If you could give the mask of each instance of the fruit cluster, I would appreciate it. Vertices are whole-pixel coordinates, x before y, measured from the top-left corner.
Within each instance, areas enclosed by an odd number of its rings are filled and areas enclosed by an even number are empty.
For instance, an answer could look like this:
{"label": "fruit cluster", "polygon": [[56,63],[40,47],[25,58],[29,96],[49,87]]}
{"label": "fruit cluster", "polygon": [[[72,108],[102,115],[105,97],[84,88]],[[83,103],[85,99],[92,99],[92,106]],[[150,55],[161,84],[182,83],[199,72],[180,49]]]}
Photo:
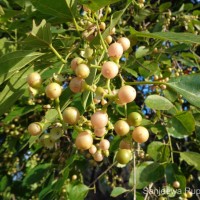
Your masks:
{"label": "fruit cluster", "polygon": [[[60,115],[60,122],[52,124],[48,130],[44,130],[44,123],[36,122],[31,123],[28,127],[28,132],[33,136],[39,136],[40,143],[44,146],[49,148],[53,148],[55,143],[60,139],[69,128],[77,131],[77,135],[75,139],[75,145],[78,150],[83,151],[88,150],[94,160],[98,162],[102,161],[104,157],[108,157],[110,145],[109,134],[116,135],[122,138],[119,145],[119,149],[115,157],[118,163],[123,164],[127,164],[132,158],[133,142],[142,143],[147,141],[149,137],[149,132],[145,127],[141,126],[142,116],[137,112],[132,112],[128,114],[126,118],[122,118],[115,121],[111,120],[107,112],[108,107],[114,103],[126,108],[127,104],[132,103],[136,97],[136,90],[131,85],[126,85],[121,74],[119,61],[125,51],[130,48],[130,43],[129,39],[125,37],[121,37],[115,42],[108,46],[106,60],[99,66],[92,65],[90,61],[93,53],[92,49],[86,47],[84,58],[76,57],[71,61],[71,70],[74,75],[67,84],[72,92],[74,94],[83,92],[87,90],[93,93],[93,114],[91,111],[82,113],[75,107],[70,105],[61,112],[59,105],[59,98],[65,88],[61,86],[59,82],[54,79],[46,86],[45,91],[46,96],[51,100],[55,102],[55,107]],[[92,67],[96,67],[102,79],[106,79],[106,85],[101,85],[97,84],[93,85],[89,85],[87,82]],[[40,74],[35,71],[28,76],[27,81],[30,87],[36,90],[41,89],[42,81]],[[121,78],[121,87],[118,89],[111,85],[111,81],[115,79],[117,76]]]}

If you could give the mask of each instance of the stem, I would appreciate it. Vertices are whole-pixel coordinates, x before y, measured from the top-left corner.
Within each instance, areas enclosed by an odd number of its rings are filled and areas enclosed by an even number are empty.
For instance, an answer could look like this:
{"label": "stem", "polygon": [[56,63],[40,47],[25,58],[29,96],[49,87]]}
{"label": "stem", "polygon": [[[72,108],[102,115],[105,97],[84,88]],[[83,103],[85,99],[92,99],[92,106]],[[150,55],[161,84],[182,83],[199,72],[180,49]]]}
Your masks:
{"label": "stem", "polygon": [[68,63],[66,61],[66,60],[63,59],[63,58],[53,46],[51,43],[49,46],[50,48],[53,52],[63,63],[64,64]]}
{"label": "stem", "polygon": [[133,166],[134,174],[133,187],[133,200],[136,200],[137,196],[136,195],[136,159],[135,150],[133,153]]}
{"label": "stem", "polygon": [[55,99],[55,107],[58,113],[60,120],[63,121],[63,117],[61,111],[59,102],[59,98]]}
{"label": "stem", "polygon": [[[63,63],[60,68],[58,72],[59,75],[61,73],[63,68],[65,65],[65,63]],[[66,63],[67,61],[67,60],[71,54],[70,52],[65,58]]]}
{"label": "stem", "polygon": [[117,162],[114,162],[113,164],[109,166],[106,170],[97,177],[89,186],[90,187],[96,183],[99,179],[111,169]]}
{"label": "stem", "polygon": [[110,79],[107,79],[106,86],[108,90],[108,93],[111,94],[112,92],[110,86]]}
{"label": "stem", "polygon": [[170,150],[171,155],[172,163],[174,163],[173,153],[173,149],[171,140],[171,136],[168,134],[169,141],[167,142],[169,142]]}
{"label": "stem", "polygon": [[156,81],[136,81],[134,82],[126,82],[127,85],[143,85],[147,84],[158,85],[163,85],[163,84],[167,85],[167,83]]}

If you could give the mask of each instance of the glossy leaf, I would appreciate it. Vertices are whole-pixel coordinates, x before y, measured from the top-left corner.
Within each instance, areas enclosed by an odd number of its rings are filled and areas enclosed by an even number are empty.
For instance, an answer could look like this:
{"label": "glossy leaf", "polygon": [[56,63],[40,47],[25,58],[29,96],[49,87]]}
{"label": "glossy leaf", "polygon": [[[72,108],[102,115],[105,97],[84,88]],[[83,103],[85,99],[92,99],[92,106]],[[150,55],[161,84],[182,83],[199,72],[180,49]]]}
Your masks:
{"label": "glossy leaf", "polygon": [[150,108],[157,110],[168,110],[174,106],[169,100],[164,97],[157,95],[149,95],[145,100],[145,104]]}
{"label": "glossy leaf", "polygon": [[0,83],[2,83],[7,80],[18,71],[20,70],[30,63],[43,55],[43,53],[30,51],[20,51],[22,50],[13,52],[3,55],[0,59]]}
{"label": "glossy leaf", "polygon": [[166,40],[178,42],[193,43],[200,44],[200,36],[190,33],[184,33],[168,32],[157,32],[151,33],[139,32],[135,30],[131,27],[130,30],[131,30],[131,34],[137,37],[156,38],[154,39]]}
{"label": "glossy leaf", "polygon": [[182,95],[187,101],[194,105],[198,107],[200,107],[200,74],[197,73],[197,74],[181,76],[182,77],[172,78],[167,84],[167,86],[174,90],[178,93]]}
{"label": "glossy leaf", "polygon": [[195,121],[193,116],[191,112],[181,112],[181,113],[176,115],[170,119],[169,119],[167,127],[167,130],[169,134],[176,138],[184,138],[184,137],[192,134],[192,133],[195,129]]}
{"label": "glossy leaf", "polygon": [[[41,12],[52,16],[58,18],[63,21],[72,19],[72,17],[70,9],[72,9],[76,1],[74,0],[73,0],[69,2],[69,0],[65,1],[66,0],[59,0],[59,4],[57,1],[51,0],[45,1],[47,0],[34,0],[33,3],[36,8],[37,9]],[[68,7],[69,6],[71,7]]]}
{"label": "glossy leaf", "polygon": [[181,159],[185,161],[186,163],[187,161],[187,164],[192,166],[196,169],[200,171],[200,154],[196,152],[181,152],[180,155]]}
{"label": "glossy leaf", "polygon": [[85,0],[80,0],[80,3],[83,4],[90,9],[95,12],[96,11],[100,10],[99,9],[104,7],[113,3],[115,3],[121,0],[103,0],[99,1],[91,0],[93,1]]}
{"label": "glossy leaf", "polygon": [[128,191],[127,189],[120,187],[116,187],[112,190],[111,195],[112,197],[116,197]]}
{"label": "glossy leaf", "polygon": [[38,27],[33,19],[33,25],[32,30],[28,37],[24,42],[25,44],[26,45],[30,47],[40,47],[38,48],[49,46],[52,42],[52,37],[50,29],[50,24],[45,22],[47,21],[46,20],[42,20],[40,24],[39,23]]}

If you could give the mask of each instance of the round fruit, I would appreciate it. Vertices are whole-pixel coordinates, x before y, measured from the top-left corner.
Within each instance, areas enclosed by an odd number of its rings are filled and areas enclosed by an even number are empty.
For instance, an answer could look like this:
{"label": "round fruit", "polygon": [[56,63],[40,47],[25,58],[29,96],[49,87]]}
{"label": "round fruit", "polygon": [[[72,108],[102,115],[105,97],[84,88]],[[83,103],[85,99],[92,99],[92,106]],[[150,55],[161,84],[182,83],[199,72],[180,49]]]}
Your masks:
{"label": "round fruit", "polygon": [[173,183],[173,187],[177,189],[178,188],[180,187],[180,182],[178,181],[174,181]]}
{"label": "round fruit", "polygon": [[71,67],[74,72],[76,68],[76,67],[83,62],[83,59],[79,57],[74,58],[71,62]]}
{"label": "round fruit", "polygon": [[108,44],[110,44],[112,41],[112,36],[108,35],[110,36],[105,37],[107,38],[105,39]]}
{"label": "round fruit", "polygon": [[106,139],[102,139],[104,140],[101,140],[99,144],[99,148],[102,150],[108,150],[110,146],[110,142]]}
{"label": "round fruit", "polygon": [[123,48],[123,51],[126,51],[130,46],[130,40],[128,38],[124,37],[120,38],[119,38],[117,42],[121,44]]}
{"label": "round fruit", "polygon": [[75,73],[77,77],[85,79],[86,78],[89,76],[90,70],[88,66],[84,64],[80,64],[76,67],[75,72]]}
{"label": "round fruit", "polygon": [[104,136],[106,132],[106,128],[104,127],[102,128],[95,128],[94,131],[95,136],[100,137]]}
{"label": "round fruit", "polygon": [[123,164],[127,164],[131,159],[132,158],[131,151],[127,149],[119,149],[118,153],[117,151],[116,159],[118,163]]}
{"label": "round fruit", "polygon": [[73,125],[77,123],[80,117],[80,113],[78,109],[74,107],[68,107],[64,110],[63,114],[63,118],[64,122],[69,123],[67,124]]}
{"label": "round fruit", "polygon": [[84,84],[84,79],[83,79],[76,77],[72,79],[69,84],[69,87],[72,92],[77,93],[82,92]]}
{"label": "round fruit", "polygon": [[95,154],[97,150],[96,146],[94,145],[92,145],[89,149],[89,153],[91,154]]}
{"label": "round fruit", "polygon": [[120,141],[119,148],[122,149],[131,149],[132,145],[130,144],[132,143],[127,140],[124,139]]}
{"label": "round fruit", "polygon": [[147,129],[145,127],[139,126],[135,128],[132,133],[132,137],[134,140],[135,141],[139,143],[142,143],[147,141],[149,137],[149,133]]}
{"label": "round fruit", "polygon": [[42,127],[38,122],[34,122],[34,123],[29,124],[28,128],[28,132],[33,136],[34,136],[38,135],[42,133]]}
{"label": "round fruit", "polygon": [[102,128],[106,126],[108,122],[108,117],[107,113],[105,113],[101,111],[98,111],[94,113],[91,117],[91,124],[93,125],[94,129],[98,129]]}
{"label": "round fruit", "polygon": [[93,144],[93,140],[92,136],[89,132],[85,131],[81,132],[80,132],[76,138],[75,144],[77,148],[82,150],[86,150],[90,149]]}
{"label": "round fruit", "polygon": [[129,125],[134,126],[139,126],[141,124],[142,120],[142,116],[137,112],[132,112],[128,115],[127,120],[129,124]]}
{"label": "round fruit", "polygon": [[106,26],[105,22],[101,22],[99,26],[100,30],[105,30]]}
{"label": "round fruit", "polygon": [[128,133],[130,129],[130,128],[127,122],[123,120],[119,120],[115,123],[114,128],[115,132],[120,136],[124,136],[124,135],[128,134]]}
{"label": "round fruit", "polygon": [[101,72],[104,77],[108,79],[111,79],[115,77],[118,73],[119,69],[117,65],[113,62],[111,61],[107,61],[109,62],[105,62],[102,67]]}
{"label": "round fruit", "polygon": [[41,86],[42,80],[40,74],[37,72],[32,72],[34,73],[29,74],[27,78],[27,81],[29,85],[30,86],[34,88],[39,88]]}
{"label": "round fruit", "polygon": [[55,127],[51,129],[50,132],[50,139],[54,140],[58,140],[63,134],[63,129],[60,127]]}
{"label": "round fruit", "polygon": [[187,191],[186,194],[187,194],[187,198],[192,198],[193,194],[191,191]]}
{"label": "round fruit", "polygon": [[136,90],[132,87],[128,85],[124,85],[126,86],[122,86],[119,90],[118,93],[118,97],[121,103],[129,103],[133,101],[136,97]]}
{"label": "round fruit", "polygon": [[112,44],[111,44],[108,49],[108,53],[109,57],[116,59],[122,58],[121,57],[123,53],[123,49],[122,45],[116,42]]}
{"label": "round fruit", "polygon": [[99,151],[97,151],[93,156],[94,160],[98,162],[101,162],[103,159],[103,154]]}
{"label": "round fruit", "polygon": [[55,99],[59,97],[61,95],[62,91],[62,87],[57,83],[53,82],[54,83],[50,83],[49,86],[48,84],[45,90],[46,96],[50,98],[51,99]]}
{"label": "round fruit", "polygon": [[72,180],[77,180],[77,175],[75,173],[72,177]]}

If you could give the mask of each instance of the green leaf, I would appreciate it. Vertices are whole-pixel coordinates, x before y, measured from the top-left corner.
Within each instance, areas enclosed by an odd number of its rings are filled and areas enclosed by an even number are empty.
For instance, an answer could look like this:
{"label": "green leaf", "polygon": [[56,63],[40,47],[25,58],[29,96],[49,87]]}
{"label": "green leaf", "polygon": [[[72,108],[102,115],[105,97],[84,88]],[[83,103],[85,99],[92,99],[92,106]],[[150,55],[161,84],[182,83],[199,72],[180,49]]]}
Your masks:
{"label": "green leaf", "polygon": [[33,25],[32,30],[28,37],[24,40],[24,44],[30,47],[37,47],[39,48],[49,46],[52,42],[52,35],[50,29],[50,24],[45,22],[47,21],[46,20],[42,20],[42,22],[37,26],[34,20],[33,21]]}
{"label": "green leaf", "polygon": [[87,195],[88,191],[89,191],[89,187],[88,187],[85,185],[84,184],[75,182],[76,183],[72,183],[68,184],[67,189],[67,195],[69,200],[84,200]]}
{"label": "green leaf", "polygon": [[123,71],[124,70],[133,76],[136,77],[138,76],[138,73],[134,70],[130,68],[126,67],[123,67]]}
{"label": "green leaf", "polygon": [[[161,165],[157,163],[152,163],[154,162],[146,161],[148,162],[144,162],[138,165],[137,164],[136,173],[136,187],[137,189],[141,189],[148,185],[149,185],[149,183],[157,181],[163,178],[164,174],[164,167]],[[134,184],[134,170],[132,170],[130,175],[129,184],[132,188]]]}
{"label": "green leaf", "polygon": [[192,166],[196,169],[200,171],[200,154],[196,152],[181,152],[180,155],[181,159],[187,162],[187,164]]}
{"label": "green leaf", "polygon": [[116,197],[128,191],[127,189],[120,187],[115,187],[112,191],[111,193],[111,197]]}
{"label": "green leaf", "polygon": [[72,19],[71,10],[69,9],[73,9],[74,13],[75,13],[76,10],[74,10],[75,4],[76,1],[74,0],[68,1],[70,0],[59,0],[59,4],[57,1],[53,0],[47,0],[49,1],[43,0],[33,0],[33,4],[36,8],[37,9],[41,12],[45,14],[47,14],[60,19],[57,20],[65,22],[64,21]]}
{"label": "green leaf", "polygon": [[136,51],[135,56],[136,58],[140,58],[146,55],[147,55],[147,54],[149,51],[150,50],[145,48],[147,47],[143,46],[140,46]]}
{"label": "green leaf", "polygon": [[7,176],[3,176],[0,180],[0,192],[4,192],[8,184],[8,177]]}
{"label": "green leaf", "polygon": [[104,7],[113,3],[116,3],[117,2],[121,0],[103,0],[99,1],[91,0],[93,1],[87,0],[80,0],[80,3],[85,5],[90,9],[95,12]]}
{"label": "green leaf", "polygon": [[149,95],[145,100],[145,104],[150,108],[157,110],[168,110],[174,106],[169,100],[164,97],[157,95]]}
{"label": "green leaf", "polygon": [[49,170],[52,166],[52,164],[50,163],[44,163],[46,164],[41,164],[33,168],[28,172],[23,181],[23,185],[30,185],[36,183],[36,182],[40,182],[42,178],[46,176],[46,175],[49,171]]}
{"label": "green leaf", "polygon": [[167,86],[171,88],[180,94],[189,102],[195,106],[199,107],[200,109],[200,74],[196,73],[198,74],[187,75],[174,78],[170,79],[170,80],[167,84]]}
{"label": "green leaf", "polygon": [[161,143],[163,142],[158,142],[157,141],[150,143],[148,146],[147,152],[154,161],[163,162],[167,161],[169,158],[170,154],[170,150],[168,145]]}
{"label": "green leaf", "polygon": [[168,2],[164,3],[159,6],[159,10],[161,13],[170,8],[172,4],[171,2]]}
{"label": "green leaf", "polygon": [[179,169],[177,165],[178,164],[173,163],[169,163],[169,165],[168,163],[165,169],[165,171],[167,182],[168,183],[172,185],[174,181],[178,181],[180,184],[180,188],[183,192],[185,191],[186,183],[186,179],[182,172]]}
{"label": "green leaf", "polygon": [[144,76],[144,78],[146,78],[154,74],[159,71],[158,63],[154,61],[144,61],[141,65],[140,67],[139,65],[139,71],[140,75]]}
{"label": "green leaf", "polygon": [[187,111],[183,112],[182,112],[176,115],[170,119],[169,119],[167,127],[166,127],[169,134],[176,138],[184,138],[186,136],[190,135],[195,129],[195,120],[191,112],[185,112]]}
{"label": "green leaf", "polygon": [[182,33],[170,32],[156,32],[152,33],[140,32],[137,31],[131,27],[130,26],[130,30],[131,34],[137,37],[155,38],[156,39],[173,41],[187,43],[193,43],[200,44],[200,35],[196,35],[192,33],[186,33],[180,32]]}
{"label": "green leaf", "polygon": [[27,75],[33,71],[33,69],[31,68],[25,68],[18,73],[12,76],[12,77],[7,83],[5,87],[1,93],[0,98],[0,115],[1,115],[10,109],[13,104],[23,95],[26,88],[26,83]]}
{"label": "green leaf", "polygon": [[7,80],[18,71],[20,70],[30,63],[38,58],[44,54],[42,53],[30,51],[16,51],[4,55],[1,57],[0,58],[0,83],[2,83]]}

